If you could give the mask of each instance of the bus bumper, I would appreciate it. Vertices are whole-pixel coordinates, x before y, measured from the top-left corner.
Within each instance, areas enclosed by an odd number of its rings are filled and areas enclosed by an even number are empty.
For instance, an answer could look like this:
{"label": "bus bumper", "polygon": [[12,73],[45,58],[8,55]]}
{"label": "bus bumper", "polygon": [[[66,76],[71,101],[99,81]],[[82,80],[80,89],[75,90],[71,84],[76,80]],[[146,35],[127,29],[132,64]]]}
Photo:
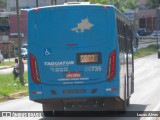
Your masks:
{"label": "bus bumper", "polygon": [[50,106],[54,106],[58,107],[57,106],[65,108],[62,110],[67,111],[113,111],[117,110],[119,111],[123,110],[123,103],[124,101],[118,96],[116,97],[107,97],[91,98],[74,98],[58,99],[47,99],[39,100],[35,100],[33,101],[38,102],[44,104],[49,104]]}

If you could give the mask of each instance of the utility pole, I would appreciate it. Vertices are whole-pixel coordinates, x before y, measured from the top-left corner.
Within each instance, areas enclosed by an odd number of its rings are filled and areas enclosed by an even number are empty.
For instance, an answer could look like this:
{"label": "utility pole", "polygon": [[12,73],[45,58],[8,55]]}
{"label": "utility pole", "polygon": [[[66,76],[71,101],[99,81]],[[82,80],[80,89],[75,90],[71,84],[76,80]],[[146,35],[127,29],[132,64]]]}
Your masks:
{"label": "utility pole", "polygon": [[22,60],[21,51],[21,44],[22,40],[21,42],[20,29],[20,21],[19,8],[19,0],[16,0],[16,4],[17,16],[17,28],[18,32],[17,30],[18,34],[18,48],[19,62],[19,76],[21,85],[22,85],[26,84],[24,83],[23,72],[24,72],[23,69],[24,69]]}
{"label": "utility pole", "polygon": [[38,0],[36,0],[36,7],[40,6],[38,4]]}
{"label": "utility pole", "polygon": [[53,5],[53,0],[51,0],[51,5]]}
{"label": "utility pole", "polygon": [[156,10],[157,22],[157,32],[156,30],[157,37],[156,35],[157,43],[158,55],[158,59],[160,59],[160,55],[159,42],[159,38],[158,33],[160,30],[160,22],[159,24],[160,20],[160,9],[159,4],[160,6],[160,0],[158,6]]}

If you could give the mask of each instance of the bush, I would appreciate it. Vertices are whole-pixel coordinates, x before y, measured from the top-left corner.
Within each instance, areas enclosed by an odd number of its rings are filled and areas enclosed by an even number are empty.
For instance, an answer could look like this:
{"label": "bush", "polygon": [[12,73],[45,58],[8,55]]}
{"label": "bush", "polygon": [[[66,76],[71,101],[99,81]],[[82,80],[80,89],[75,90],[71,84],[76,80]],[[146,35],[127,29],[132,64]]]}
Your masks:
{"label": "bush", "polygon": [[24,80],[26,85],[24,86],[23,87],[20,83],[20,81],[18,77],[15,81],[14,78],[13,74],[0,75],[0,84],[1,82],[0,87],[0,96],[7,96],[11,94],[13,94],[18,92],[27,91],[28,89],[28,85],[27,87],[28,81],[27,71],[26,73],[25,71],[24,76]]}

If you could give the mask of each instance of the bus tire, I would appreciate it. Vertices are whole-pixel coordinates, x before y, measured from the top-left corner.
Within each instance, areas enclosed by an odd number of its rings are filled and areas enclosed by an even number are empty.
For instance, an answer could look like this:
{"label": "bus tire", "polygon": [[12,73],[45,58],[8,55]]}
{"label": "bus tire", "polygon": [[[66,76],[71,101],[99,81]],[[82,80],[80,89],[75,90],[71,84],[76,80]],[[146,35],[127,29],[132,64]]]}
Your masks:
{"label": "bus tire", "polygon": [[122,102],[121,100],[121,106],[120,110],[117,111],[118,114],[125,114],[127,109],[127,100],[123,100]]}
{"label": "bus tire", "polygon": [[123,111],[125,112],[127,108],[127,101],[126,99],[123,103]]}
{"label": "bus tire", "polygon": [[54,113],[53,114],[53,109],[52,105],[48,104],[42,104],[43,112],[44,117],[53,117]]}
{"label": "bus tire", "polygon": [[43,104],[43,112],[45,117],[52,117],[56,115],[59,115],[63,113],[62,111],[64,111],[64,107],[61,105],[57,103],[54,104],[56,105],[50,104]]}
{"label": "bus tire", "polygon": [[122,103],[122,113],[126,113],[125,112],[127,108],[127,100],[126,95],[127,93],[126,88],[127,80],[127,76],[125,76],[125,80],[123,81],[125,81],[124,94],[124,99]]}
{"label": "bus tire", "polygon": [[130,104],[130,98],[128,98],[127,101],[127,106],[131,105]]}
{"label": "bus tire", "polygon": [[44,118],[45,117],[53,117],[53,112],[51,111],[43,111]]}
{"label": "bus tire", "polygon": [[127,79],[127,76],[126,75],[124,81],[125,81],[124,94],[124,100],[122,102],[122,111],[126,111],[127,107],[127,103],[126,94],[127,92],[126,87],[127,81],[126,83]]}

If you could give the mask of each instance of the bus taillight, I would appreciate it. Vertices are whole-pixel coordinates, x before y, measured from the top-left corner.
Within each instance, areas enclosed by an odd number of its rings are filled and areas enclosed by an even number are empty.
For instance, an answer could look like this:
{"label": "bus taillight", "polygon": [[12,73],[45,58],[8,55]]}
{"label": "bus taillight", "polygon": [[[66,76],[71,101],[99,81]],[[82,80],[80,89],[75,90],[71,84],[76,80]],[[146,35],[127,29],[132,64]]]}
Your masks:
{"label": "bus taillight", "polygon": [[107,79],[108,81],[112,80],[115,76],[116,70],[116,50],[115,50],[111,52],[109,57],[108,68]]}
{"label": "bus taillight", "polygon": [[108,8],[110,7],[106,5],[104,6],[102,7],[104,8]]}
{"label": "bus taillight", "polygon": [[32,78],[35,83],[39,84],[40,82],[40,75],[39,74],[37,61],[35,57],[35,56],[30,53],[30,60],[31,74]]}

